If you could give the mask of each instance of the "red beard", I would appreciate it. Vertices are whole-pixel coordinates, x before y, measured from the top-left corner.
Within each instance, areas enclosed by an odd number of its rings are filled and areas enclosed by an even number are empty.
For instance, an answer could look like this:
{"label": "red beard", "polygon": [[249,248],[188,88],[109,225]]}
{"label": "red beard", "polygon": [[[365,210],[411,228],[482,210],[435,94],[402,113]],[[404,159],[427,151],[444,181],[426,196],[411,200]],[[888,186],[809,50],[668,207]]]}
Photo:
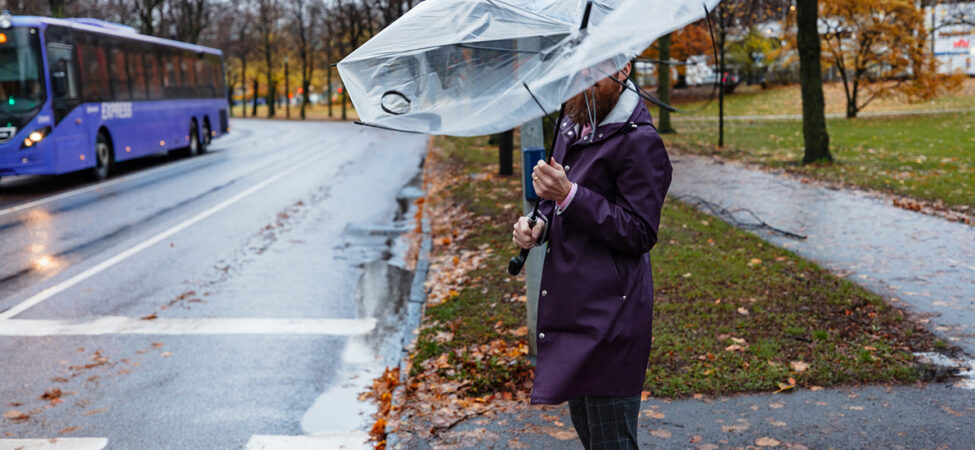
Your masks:
{"label": "red beard", "polygon": [[[570,99],[566,103],[565,115],[576,124],[585,125],[590,124],[592,119],[590,114],[594,114],[595,124],[596,125],[606,118],[618,101],[622,91],[621,87],[616,83],[609,80],[603,80],[595,85],[592,89],[588,89]],[[587,107],[585,95],[589,95],[589,106]],[[593,105],[593,94],[595,94],[595,105]]]}

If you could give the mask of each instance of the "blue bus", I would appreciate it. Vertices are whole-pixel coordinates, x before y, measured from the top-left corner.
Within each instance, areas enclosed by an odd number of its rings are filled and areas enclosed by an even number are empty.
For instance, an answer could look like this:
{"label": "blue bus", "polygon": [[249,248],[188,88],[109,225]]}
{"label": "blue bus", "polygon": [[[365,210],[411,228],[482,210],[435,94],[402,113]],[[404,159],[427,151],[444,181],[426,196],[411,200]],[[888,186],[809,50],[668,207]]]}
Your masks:
{"label": "blue bus", "polygon": [[86,170],[97,180],[109,176],[118,162],[166,151],[192,156],[204,153],[212,139],[228,132],[228,104],[224,82],[223,58],[220,50],[139,34],[130,27],[92,19],[60,19],[2,14],[0,18],[0,176],[32,174],[58,174]]}

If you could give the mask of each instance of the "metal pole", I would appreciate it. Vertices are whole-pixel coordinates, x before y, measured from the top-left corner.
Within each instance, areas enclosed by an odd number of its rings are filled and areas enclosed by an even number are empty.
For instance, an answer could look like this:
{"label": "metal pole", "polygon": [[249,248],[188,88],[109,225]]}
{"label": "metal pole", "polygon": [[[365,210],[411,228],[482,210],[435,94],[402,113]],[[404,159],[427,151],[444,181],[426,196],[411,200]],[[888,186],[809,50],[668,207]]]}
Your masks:
{"label": "metal pole", "polygon": [[514,130],[508,130],[498,135],[499,141],[499,174],[502,176],[508,176],[513,174],[513,142]]}
{"label": "metal pole", "polygon": [[[537,352],[537,313],[541,275],[547,248],[547,243],[532,250],[527,259],[525,270],[527,294],[526,306],[529,349],[529,355],[533,362]],[[546,147],[544,140],[544,134],[541,117],[524,122],[521,127],[521,145],[522,151],[531,148],[537,149]],[[523,206],[523,214],[527,216],[531,214],[535,203],[528,200],[522,194]],[[527,191],[526,181],[528,177],[522,176],[523,193]],[[522,167],[522,171],[531,171],[533,167]]]}

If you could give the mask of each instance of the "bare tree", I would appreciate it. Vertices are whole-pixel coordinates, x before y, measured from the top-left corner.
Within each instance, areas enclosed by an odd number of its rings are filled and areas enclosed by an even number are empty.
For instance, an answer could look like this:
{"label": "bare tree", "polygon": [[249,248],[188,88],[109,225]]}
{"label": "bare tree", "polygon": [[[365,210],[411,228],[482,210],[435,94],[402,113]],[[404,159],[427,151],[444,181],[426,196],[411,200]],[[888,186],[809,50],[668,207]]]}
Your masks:
{"label": "bare tree", "polygon": [[279,5],[277,0],[257,0],[257,24],[261,39],[261,43],[263,48],[267,88],[268,117],[275,117],[275,86],[273,76],[274,67],[272,59],[272,52],[274,43],[278,29]]}
{"label": "bare tree", "polygon": [[309,102],[310,86],[315,67],[314,62],[318,42],[317,35],[311,30],[318,22],[318,18],[321,14],[321,5],[315,1],[310,3],[306,0],[292,0],[290,9],[292,24],[291,28],[298,45],[298,54],[301,64],[301,79],[302,97],[300,111],[301,119],[306,119],[306,109]]}

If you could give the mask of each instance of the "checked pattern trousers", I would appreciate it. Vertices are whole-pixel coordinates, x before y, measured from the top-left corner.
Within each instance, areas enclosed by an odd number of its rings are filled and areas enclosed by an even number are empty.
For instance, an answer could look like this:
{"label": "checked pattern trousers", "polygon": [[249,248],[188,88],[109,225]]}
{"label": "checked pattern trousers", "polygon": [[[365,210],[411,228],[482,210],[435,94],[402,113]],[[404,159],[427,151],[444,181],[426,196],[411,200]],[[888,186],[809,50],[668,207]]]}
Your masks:
{"label": "checked pattern trousers", "polygon": [[638,449],[637,438],[637,425],[641,402],[640,395],[628,397],[607,397],[585,396],[569,400],[570,416],[574,427],[586,450],[621,449],[634,450]]}

